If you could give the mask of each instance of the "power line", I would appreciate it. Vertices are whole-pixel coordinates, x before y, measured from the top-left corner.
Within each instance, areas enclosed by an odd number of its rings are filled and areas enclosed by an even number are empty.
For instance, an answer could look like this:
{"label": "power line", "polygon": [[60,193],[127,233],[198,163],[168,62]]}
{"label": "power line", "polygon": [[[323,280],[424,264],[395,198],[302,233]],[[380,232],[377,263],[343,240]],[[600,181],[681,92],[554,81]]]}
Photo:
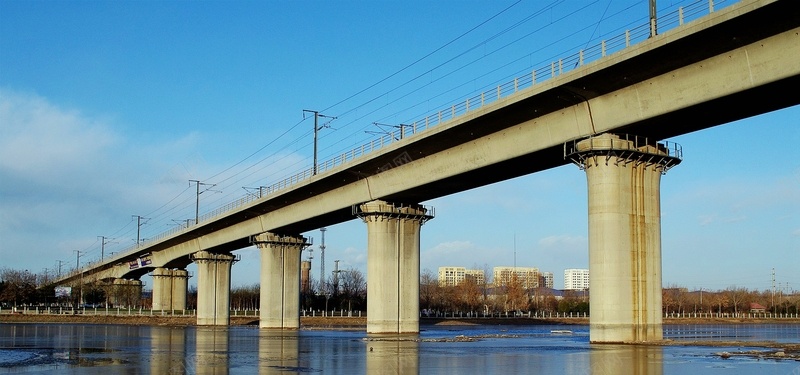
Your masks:
{"label": "power line", "polygon": [[323,111],[327,111],[378,85],[410,68],[462,38],[490,21],[504,13],[521,2],[521,0],[519,0],[514,3],[472,28],[465,32],[431,52],[388,76],[350,96],[334,104],[323,110]]}
{"label": "power line", "polygon": [[[360,91],[360,93],[365,91],[415,65],[421,61],[429,57],[442,49],[467,35],[513,7],[520,2],[519,1],[504,9],[471,29],[426,55],[398,71],[365,89]],[[272,144],[298,126],[303,121],[301,121],[285,131],[283,134],[247,157],[222,171],[216,174],[209,179],[214,178],[230,170],[236,166],[251,158],[267,147]],[[513,26],[506,29],[502,32],[494,35],[486,41],[495,38],[500,35],[530,19],[537,14],[527,16],[524,20],[518,22]],[[252,168],[256,165],[265,161],[268,157],[235,174],[228,177],[220,182],[228,181],[229,179],[246,171]],[[333,105],[338,105],[358,95],[357,93]],[[561,2],[555,2],[544,8],[549,9]],[[354,110],[369,103],[368,102],[353,109]],[[440,67],[453,59],[451,59],[446,62],[436,67]],[[253,175],[255,173],[251,173],[249,176]],[[476,48],[474,45],[472,48]],[[315,125],[315,131],[317,128]],[[276,154],[274,153],[270,157]]]}
{"label": "power line", "polygon": [[190,184],[190,186],[186,188],[177,195],[161,206],[150,213],[145,216],[152,216],[157,212],[168,205],[174,201],[186,192],[191,186]]}
{"label": "power line", "polygon": [[[297,127],[306,119],[303,119],[288,129],[256,151],[246,157],[233,165],[206,179],[208,180],[212,180],[217,177],[226,172],[239,165],[257,154],[273,144]],[[228,179],[239,174],[237,173],[219,182],[220,183],[224,182]],[[245,169],[246,171],[249,167]]]}
{"label": "power line", "polygon": [[[507,28],[476,44],[455,56],[389,90],[348,111],[343,114],[347,114],[368,104],[387,94],[395,91],[417,80],[450,63],[483,45],[516,28],[560,4],[560,1],[552,3],[546,7],[526,17]],[[525,35],[494,50],[435,79],[400,96],[398,99],[405,98],[463,69],[500,51],[530,36],[543,30],[547,27],[564,20],[593,5],[597,1],[587,4],[582,7]],[[366,117],[389,105],[387,103],[345,125],[346,126]],[[445,92],[451,92],[463,86],[463,84],[450,89]],[[440,93],[433,98],[438,97],[445,93]],[[420,101],[423,102],[430,100],[430,98]],[[500,68],[490,71],[495,72]],[[410,123],[410,118],[405,120]],[[505,67],[511,64],[504,64]],[[482,76],[489,75],[487,73]]]}
{"label": "power line", "polygon": [[[541,14],[545,10],[550,9],[559,4],[561,2],[554,2],[549,5],[543,9],[533,14],[526,17],[522,20],[519,21],[510,27],[507,28],[500,32],[493,35],[493,36],[470,48],[470,50],[477,48],[477,46],[484,44],[489,41],[492,40],[518,26],[528,21],[536,16]],[[436,69],[450,62],[463,55],[466,52],[462,52],[462,53],[455,57],[450,59],[434,68],[435,69]],[[334,145],[342,142],[342,141],[347,138],[343,138],[336,142],[325,148],[324,147],[325,150],[329,149]],[[246,169],[249,169],[262,162],[270,158],[268,157],[250,166]],[[352,111],[369,103],[369,100],[368,102],[360,105],[353,109],[347,112],[352,112]],[[403,96],[408,96],[413,93],[419,90],[420,89],[417,89]],[[503,48],[522,39],[523,38],[520,38],[513,42],[503,47]],[[541,31],[541,28],[531,33],[530,33],[525,36],[528,36],[538,31]],[[433,70],[434,69],[432,69],[427,72],[426,73],[419,76],[416,78],[423,76]],[[390,92],[395,90],[404,85],[401,85],[389,91]],[[249,175],[252,175],[263,169],[264,168],[262,168]],[[579,11],[586,8],[585,6],[577,11],[571,13],[571,14]],[[491,52],[493,53],[499,51],[501,48]],[[455,70],[456,71],[463,69],[463,65],[462,67]],[[454,72],[451,72],[444,76],[446,76],[451,74]],[[377,109],[369,113],[373,113],[378,110]],[[339,101],[341,102],[334,105],[334,106],[339,104],[344,101]],[[468,33],[462,34],[462,36],[467,34],[470,32],[466,32]],[[360,117],[361,118],[367,117],[365,116],[367,115]],[[558,20],[553,22],[555,22],[562,20],[561,19]],[[473,61],[473,63],[479,60],[481,59]],[[347,124],[347,125],[352,124],[352,122]],[[426,57],[432,54],[432,53],[428,55],[426,55]],[[484,22],[484,23],[488,22],[488,20]],[[370,86],[374,88],[374,85]],[[385,107],[385,105],[381,107],[379,108]],[[447,44],[454,42],[452,41]],[[405,68],[401,70],[401,71],[406,69]],[[251,156],[255,154],[256,153],[252,154],[251,155]],[[453,90],[449,90],[447,91],[451,91]],[[385,95],[385,92],[384,94],[381,95]],[[442,78],[437,79],[438,80]],[[424,87],[428,85],[423,86]],[[499,12],[498,15],[500,14]],[[552,21],[551,24],[553,23]],[[315,129],[317,128],[316,126]],[[312,167],[313,169],[313,164]]]}

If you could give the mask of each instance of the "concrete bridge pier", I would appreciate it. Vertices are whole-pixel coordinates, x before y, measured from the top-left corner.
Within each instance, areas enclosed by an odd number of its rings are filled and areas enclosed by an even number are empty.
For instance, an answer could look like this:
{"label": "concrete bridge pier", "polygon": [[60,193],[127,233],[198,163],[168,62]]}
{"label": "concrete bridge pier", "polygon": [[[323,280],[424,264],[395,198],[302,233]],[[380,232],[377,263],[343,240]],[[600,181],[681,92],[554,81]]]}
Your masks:
{"label": "concrete bridge pier", "polygon": [[186,307],[186,298],[188,286],[188,280],[189,276],[186,270],[171,269],[159,267],[152,272],[153,282],[152,310],[184,310]]}
{"label": "concrete bridge pier", "polygon": [[172,272],[172,310],[185,310],[187,306],[188,280],[191,276],[186,270],[174,269]]}
{"label": "concrete bridge pier", "polygon": [[171,309],[172,303],[172,270],[159,267],[152,272],[153,285],[152,292],[152,310],[166,310]]}
{"label": "concrete bridge pier", "polygon": [[193,254],[191,258],[197,265],[197,281],[198,285],[197,308],[197,325],[228,325],[230,314],[230,298],[231,268],[236,259],[234,255],[213,253],[206,251],[200,251]]}
{"label": "concrete bridge pier", "polygon": [[308,244],[306,238],[299,236],[283,236],[271,233],[263,233],[253,237],[251,241],[257,245],[260,250],[261,257],[260,294],[260,311],[259,328],[297,329],[300,327],[300,275],[301,253]]}
{"label": "concrete bridge pier", "polygon": [[376,200],[353,207],[354,214],[362,219],[367,225],[368,233],[367,268],[368,284],[368,295],[372,296],[367,307],[367,333],[419,333],[419,325],[420,229],[422,224],[433,217],[433,210],[419,205],[399,205]]}
{"label": "concrete bridge pier", "polygon": [[673,143],[656,143],[643,137],[622,136],[604,134],[565,145],[565,155],[587,173],[588,195],[590,301],[590,343],[641,342],[663,339],[662,316],[660,195],[660,177],[671,167],[680,163],[681,148]]}

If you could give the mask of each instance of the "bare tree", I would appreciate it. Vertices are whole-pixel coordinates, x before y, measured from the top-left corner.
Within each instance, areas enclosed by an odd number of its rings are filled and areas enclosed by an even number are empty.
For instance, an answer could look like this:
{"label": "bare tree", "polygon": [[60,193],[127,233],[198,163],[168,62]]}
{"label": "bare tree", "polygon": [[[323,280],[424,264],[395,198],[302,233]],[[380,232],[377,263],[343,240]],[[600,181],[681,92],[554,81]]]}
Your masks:
{"label": "bare tree", "polygon": [[478,310],[482,303],[482,292],[479,286],[475,280],[471,278],[467,278],[456,287],[457,294],[460,299],[461,306],[464,310],[471,311]]}
{"label": "bare tree", "polygon": [[188,309],[196,309],[197,307],[197,298],[198,294],[197,287],[193,285],[190,285],[187,290],[186,304]]}
{"label": "bare tree", "polygon": [[345,308],[344,303],[347,303],[347,310],[352,310],[353,307],[360,308],[366,297],[366,280],[361,271],[354,268],[351,268],[340,273],[339,280],[339,285],[341,293],[340,296],[342,304],[341,308]]}
{"label": "bare tree", "polygon": [[685,307],[688,300],[688,291],[686,288],[675,285],[671,285],[662,289],[662,302],[665,312],[671,312],[669,308],[674,306],[674,312],[681,313],[685,312]]}
{"label": "bare tree", "polygon": [[528,303],[526,296],[526,292],[521,281],[517,276],[516,273],[512,274],[510,279],[505,286],[506,290],[506,309],[516,310],[527,307]]}
{"label": "bare tree", "polygon": [[232,288],[230,295],[231,308],[238,310],[254,310],[258,308],[260,301],[260,285],[257,283],[251,285]]}
{"label": "bare tree", "polygon": [[711,294],[710,299],[713,305],[718,307],[718,313],[722,314],[724,308],[728,307],[730,302],[728,298],[725,294],[721,292]]}
{"label": "bare tree", "polygon": [[36,294],[36,275],[26,270],[16,270],[5,268],[0,271],[0,301],[15,305],[35,302]]}
{"label": "bare tree", "polygon": [[747,296],[749,295],[749,291],[746,288],[731,286],[723,292],[727,297],[734,309],[734,314],[738,315],[740,309],[743,305]]}
{"label": "bare tree", "polygon": [[672,297],[672,295],[667,288],[662,288],[662,306],[663,312],[669,314],[671,310],[671,308],[675,303]]}
{"label": "bare tree", "polygon": [[434,309],[437,307],[434,306],[439,287],[437,278],[430,269],[424,269],[420,275],[420,309]]}
{"label": "bare tree", "polygon": [[[131,308],[142,305],[142,284],[131,280],[120,280],[119,284],[116,281],[112,289],[112,299],[117,307],[126,307]],[[81,298],[75,295],[80,292],[76,292],[76,288],[73,288],[73,298]]]}
{"label": "bare tree", "polygon": [[439,310],[448,311],[453,311],[457,310],[459,304],[459,300],[457,296],[456,287],[452,286],[440,286],[437,290],[437,292],[434,304]]}

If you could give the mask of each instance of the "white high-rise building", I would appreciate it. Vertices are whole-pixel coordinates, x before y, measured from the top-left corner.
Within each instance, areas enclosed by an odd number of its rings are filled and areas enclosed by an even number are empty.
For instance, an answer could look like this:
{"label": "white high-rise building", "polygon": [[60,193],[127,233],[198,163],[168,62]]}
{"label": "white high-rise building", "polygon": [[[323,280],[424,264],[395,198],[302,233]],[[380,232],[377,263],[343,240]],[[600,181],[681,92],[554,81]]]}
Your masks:
{"label": "white high-rise building", "polygon": [[584,290],[589,289],[589,269],[566,269],[564,272],[564,290]]}

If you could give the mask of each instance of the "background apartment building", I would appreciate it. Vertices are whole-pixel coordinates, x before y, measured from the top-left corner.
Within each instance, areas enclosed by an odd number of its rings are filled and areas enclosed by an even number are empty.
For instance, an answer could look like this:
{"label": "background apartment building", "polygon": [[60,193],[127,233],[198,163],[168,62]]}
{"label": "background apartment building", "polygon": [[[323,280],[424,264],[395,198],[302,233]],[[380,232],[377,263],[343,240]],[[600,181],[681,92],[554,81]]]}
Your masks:
{"label": "background apartment building", "polygon": [[513,275],[516,275],[518,281],[522,283],[523,288],[527,289],[531,289],[539,287],[539,283],[540,273],[538,268],[532,267],[493,267],[493,280],[495,288],[507,285],[512,279]]}
{"label": "background apartment building", "polygon": [[564,290],[584,290],[589,289],[589,269],[566,269],[564,272]]}
{"label": "background apartment building", "polygon": [[554,287],[554,276],[552,272],[541,272],[540,281],[539,286],[551,289],[555,288]]}
{"label": "background apartment building", "polygon": [[471,269],[467,269],[463,267],[439,267],[438,272],[438,282],[440,286],[456,286],[462,283],[464,280],[469,279],[473,280],[478,285],[483,285],[485,282],[485,274],[483,270]]}

